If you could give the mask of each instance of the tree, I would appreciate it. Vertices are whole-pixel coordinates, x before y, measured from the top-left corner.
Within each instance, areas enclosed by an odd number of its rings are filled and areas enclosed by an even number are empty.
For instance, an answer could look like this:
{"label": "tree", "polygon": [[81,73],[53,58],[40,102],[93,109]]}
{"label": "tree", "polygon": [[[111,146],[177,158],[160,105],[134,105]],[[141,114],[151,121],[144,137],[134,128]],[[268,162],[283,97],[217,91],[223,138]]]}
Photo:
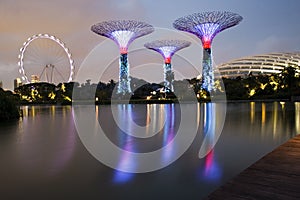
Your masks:
{"label": "tree", "polygon": [[12,92],[8,91],[4,91],[1,87],[0,90],[0,121],[5,121],[18,119],[20,116],[19,108],[18,108],[17,104],[17,100],[16,96],[13,95]]}

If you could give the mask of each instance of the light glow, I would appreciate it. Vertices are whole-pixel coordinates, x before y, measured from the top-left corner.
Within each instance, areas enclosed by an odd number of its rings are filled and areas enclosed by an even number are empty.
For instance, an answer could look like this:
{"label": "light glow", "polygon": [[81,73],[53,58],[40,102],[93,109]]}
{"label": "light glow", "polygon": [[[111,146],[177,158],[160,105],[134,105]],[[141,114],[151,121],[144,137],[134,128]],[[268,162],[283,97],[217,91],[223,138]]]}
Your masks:
{"label": "light glow", "polygon": [[163,56],[164,60],[164,87],[162,92],[174,92],[173,81],[174,83],[174,73],[172,70],[171,60],[173,55],[178,51],[189,46],[190,46],[191,43],[187,41],[183,40],[157,40],[145,44],[144,46],[149,49],[153,50],[159,53]]}
{"label": "light glow", "polygon": [[56,96],[53,92],[53,91],[50,93],[49,93],[48,97],[52,100],[54,100]]}
{"label": "light glow", "polygon": [[198,36],[199,35],[203,45],[203,48],[209,48],[211,47],[211,43],[213,39],[219,31],[218,32],[219,24],[213,23],[202,23],[204,24],[200,24],[196,26],[195,25],[195,29],[199,32]]}
{"label": "light glow", "polygon": [[[28,78],[28,76],[25,71],[24,65],[26,61],[25,54],[28,47],[33,41],[43,39],[43,40],[46,39],[50,40],[54,42],[61,47],[63,51],[67,57],[69,66],[68,65],[69,71],[66,77],[63,77],[67,79],[65,81],[69,82],[73,80],[74,72],[74,68],[73,61],[71,58],[71,54],[65,44],[59,39],[54,36],[52,36],[48,34],[37,34],[39,35],[34,35],[28,38],[26,42],[24,42],[22,48],[20,48],[20,53],[18,56],[19,60],[18,64],[19,68],[19,72],[21,73],[23,81],[28,84],[30,82]],[[58,75],[62,76],[62,71],[60,71],[56,68],[54,69],[58,72],[57,76]],[[56,58],[60,61],[60,63],[62,58]]]}
{"label": "light glow", "polygon": [[173,27],[179,30],[188,32],[193,34],[200,38],[202,42],[204,50],[203,53],[203,65],[202,76],[203,80],[202,88],[210,92],[215,89],[213,84],[214,80],[214,74],[212,65],[211,60],[211,45],[212,41],[216,34],[226,29],[234,26],[238,24],[243,18],[239,15],[235,13],[229,12],[215,11],[212,12],[195,13],[178,19],[173,23]]}
{"label": "light glow", "polygon": [[130,85],[130,79],[131,81],[129,74],[129,65],[128,61],[127,54],[122,54],[120,55],[119,66],[119,80],[118,89],[117,93],[120,94],[132,93]]}
{"label": "light glow", "polygon": [[171,59],[171,57],[175,52],[177,48],[176,46],[161,46],[163,47],[159,47],[158,49],[161,54],[162,54],[165,59],[169,58],[170,61]]}
{"label": "light glow", "polygon": [[110,21],[104,21],[94,25],[91,28],[92,31],[97,34],[111,39],[116,42],[119,47],[120,53],[121,54],[120,59],[119,82],[118,89],[117,93],[125,95],[127,93],[131,94],[129,71],[129,66],[127,58],[128,47],[132,41],[138,38],[151,33],[154,31],[154,27],[146,23],[133,20],[112,20]]}
{"label": "light glow", "polygon": [[265,88],[268,84],[269,83],[263,84],[261,82],[260,87],[263,91]]}
{"label": "light glow", "polygon": [[111,33],[112,37],[112,38],[118,45],[120,49],[120,53],[123,54],[127,53],[128,51],[128,47],[132,40],[133,40],[134,36],[134,32],[125,30],[119,30]]}
{"label": "light glow", "polygon": [[249,95],[250,97],[254,95],[256,92],[256,90],[255,89],[251,89],[249,93]]}

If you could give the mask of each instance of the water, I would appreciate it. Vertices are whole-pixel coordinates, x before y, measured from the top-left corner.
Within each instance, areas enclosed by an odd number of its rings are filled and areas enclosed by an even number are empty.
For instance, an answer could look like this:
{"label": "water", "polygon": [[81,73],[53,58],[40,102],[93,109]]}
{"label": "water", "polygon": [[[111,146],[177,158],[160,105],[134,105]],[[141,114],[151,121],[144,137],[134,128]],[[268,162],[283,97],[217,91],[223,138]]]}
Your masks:
{"label": "water", "polygon": [[[1,198],[8,199],[118,199],[200,199],[204,197],[267,153],[293,136],[300,132],[300,103],[255,103],[229,103],[227,107],[226,118],[223,125],[221,114],[224,110],[224,104],[184,104],[181,111],[178,105],[122,105],[116,106],[116,113],[112,112],[109,106],[99,106],[94,109],[98,120],[107,136],[115,145],[132,152],[141,153],[158,150],[173,140],[180,129],[180,125],[185,119],[179,118],[184,110],[195,110],[197,115],[188,120],[192,124],[199,124],[199,129],[195,139],[188,149],[180,158],[170,165],[164,168],[153,172],[136,174],[117,171],[102,164],[93,157],[83,145],[77,133],[71,106],[23,106],[24,117],[19,121],[0,125],[0,190]],[[134,126],[129,120],[133,120],[137,125],[142,126],[152,124],[140,138],[133,137],[123,132],[130,131],[135,134],[138,127]],[[168,151],[163,151],[160,162],[164,162],[176,154],[180,144],[176,144]],[[129,169],[140,166],[124,157],[120,158],[119,166]],[[123,130],[117,127],[116,122],[112,121],[113,113],[120,121]],[[208,110],[214,110],[219,117],[214,118],[209,114]],[[157,134],[151,135],[154,130],[160,130]],[[213,134],[219,130],[222,130],[221,134]],[[86,128],[87,135],[91,128]],[[216,141],[215,149],[211,149]],[[189,134],[190,128],[184,134]],[[152,119],[148,114],[152,112]],[[200,159],[203,154],[207,155]]]}

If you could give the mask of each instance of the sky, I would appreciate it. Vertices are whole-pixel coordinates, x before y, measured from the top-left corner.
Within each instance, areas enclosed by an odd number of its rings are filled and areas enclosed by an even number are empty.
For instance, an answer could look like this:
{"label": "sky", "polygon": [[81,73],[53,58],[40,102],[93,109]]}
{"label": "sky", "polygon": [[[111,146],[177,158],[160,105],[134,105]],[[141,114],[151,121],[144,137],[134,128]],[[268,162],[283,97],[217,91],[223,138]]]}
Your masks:
{"label": "sky", "polygon": [[[159,54],[143,48],[143,44],[152,40],[179,37],[193,42],[192,47],[181,50],[179,55],[173,59],[173,65],[177,79],[196,77],[201,69],[202,51],[200,41],[193,35],[177,31],[173,28],[172,24],[177,18],[199,12],[220,10],[234,12],[239,14],[244,18],[238,26],[233,27],[218,34],[215,38],[212,46],[214,63],[217,65],[241,57],[274,52],[291,52],[300,50],[300,11],[300,1],[294,0],[279,1],[257,0],[248,1],[232,0],[223,1],[213,0],[208,1],[198,0],[111,0],[25,0],[0,0],[0,79],[5,89],[13,89],[13,80],[20,76],[18,69],[18,58],[19,50],[23,44],[30,36],[41,33],[47,33],[61,39],[70,50],[75,66],[75,80],[82,81],[89,79],[93,82],[104,81],[117,78],[118,70],[118,48],[113,42],[90,31],[90,27],[94,24],[105,20],[130,19],[147,22],[155,27],[155,32],[147,36],[138,39],[132,43],[129,49],[129,61],[134,76],[150,81],[158,81],[154,78],[162,79],[162,59]],[[105,64],[101,63],[106,59]]]}

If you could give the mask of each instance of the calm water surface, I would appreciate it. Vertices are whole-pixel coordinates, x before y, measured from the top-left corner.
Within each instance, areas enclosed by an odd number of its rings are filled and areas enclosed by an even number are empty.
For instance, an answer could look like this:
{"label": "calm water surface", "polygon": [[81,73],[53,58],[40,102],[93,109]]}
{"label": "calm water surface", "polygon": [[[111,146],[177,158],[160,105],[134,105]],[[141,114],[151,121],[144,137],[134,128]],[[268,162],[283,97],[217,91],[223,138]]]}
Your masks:
{"label": "calm water surface", "polygon": [[[204,197],[270,151],[287,140],[300,132],[300,103],[252,103],[227,103],[226,119],[220,136],[213,150],[200,160],[198,155],[206,135],[215,133],[205,131],[208,126],[216,126],[215,132],[223,125],[221,119],[204,114],[206,110],[213,108],[218,112],[225,104],[212,104],[184,105],[181,109],[196,108],[198,113],[191,123],[199,124],[197,135],[189,149],[176,161],[167,167],[157,171],[142,174],[126,173],[111,169],[97,161],[86,149],[79,138],[76,130],[72,113],[72,107],[66,106],[28,106],[22,107],[24,117],[19,121],[0,125],[0,191],[1,199],[200,199]],[[96,106],[97,119],[110,140],[115,144],[124,149],[135,152],[147,152],[159,149],[170,142],[175,137],[181,120],[180,115],[181,111],[178,105],[167,104],[165,105],[120,105],[118,109],[126,110],[127,116],[119,116],[124,122],[129,130],[134,131],[134,127],[127,120],[129,116],[138,125],[145,126],[152,120],[154,126],[162,127],[158,133],[147,139],[139,139],[126,135],[115,123],[109,106]],[[147,114],[150,110],[156,113],[151,120]],[[163,127],[160,123],[165,116],[166,122]],[[150,135],[155,127],[149,127]],[[126,162],[129,166],[134,163]],[[166,152],[170,154],[175,152]]]}

